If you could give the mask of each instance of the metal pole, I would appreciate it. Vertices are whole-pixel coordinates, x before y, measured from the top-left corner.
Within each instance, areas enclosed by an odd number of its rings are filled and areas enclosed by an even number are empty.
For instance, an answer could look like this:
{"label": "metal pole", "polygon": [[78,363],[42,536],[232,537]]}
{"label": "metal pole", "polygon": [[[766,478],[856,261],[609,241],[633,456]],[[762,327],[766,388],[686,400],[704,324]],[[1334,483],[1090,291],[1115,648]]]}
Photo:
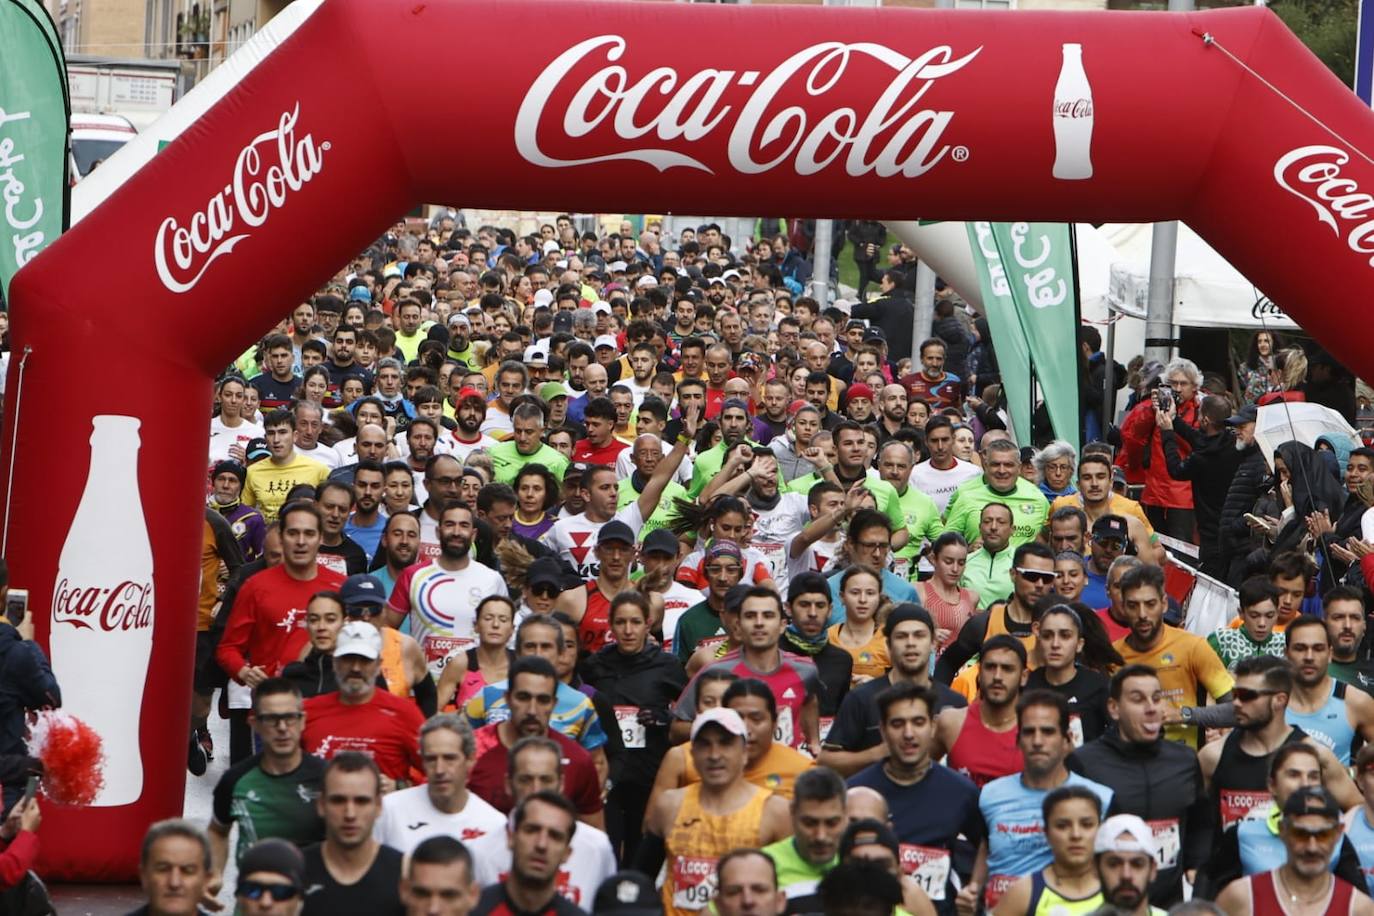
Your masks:
{"label": "metal pole", "polygon": [[[1175,276],[1178,226],[1176,221],[1155,223],[1152,233],[1152,239],[1144,355],[1145,359],[1166,363],[1172,358],[1173,342],[1172,334],[1174,299],[1173,293]],[[1173,12],[1188,12],[1194,9],[1194,0],[1168,0],[1168,11]]]}
{"label": "metal pole", "polygon": [[1105,358],[1105,389],[1103,397],[1100,435],[1105,440],[1107,427],[1114,421],[1115,389],[1114,367],[1115,363],[1115,338],[1117,321],[1109,304],[1107,311],[1108,317],[1108,325]]}
{"label": "metal pole", "polygon": [[817,219],[815,225],[812,288],[812,294],[819,304],[822,310],[830,305],[830,265],[831,259],[833,222],[828,219]]}
{"label": "metal pole", "polygon": [[914,313],[912,331],[912,359],[919,361],[919,344],[932,336],[934,287],[936,278],[935,271],[923,261],[918,261],[914,294]]}

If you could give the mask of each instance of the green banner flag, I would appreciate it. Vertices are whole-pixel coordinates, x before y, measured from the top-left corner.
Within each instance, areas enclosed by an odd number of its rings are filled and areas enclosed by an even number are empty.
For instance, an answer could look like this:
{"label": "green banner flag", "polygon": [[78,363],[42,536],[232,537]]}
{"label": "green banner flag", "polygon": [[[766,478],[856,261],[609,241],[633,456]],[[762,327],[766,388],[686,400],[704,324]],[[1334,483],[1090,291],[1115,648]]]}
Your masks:
{"label": "green banner flag", "polygon": [[70,109],[64,58],[50,17],[39,0],[0,0],[0,298],[6,294],[15,273],[65,230],[69,200],[67,177]]}
{"label": "green banner flag", "polygon": [[995,235],[994,224],[987,222],[970,222],[966,225],[978,275],[985,315],[988,321],[1014,435],[1020,445],[1029,445],[1031,441],[1031,414],[1032,410],[1031,359],[1027,341],[1012,294],[1011,281]]}
{"label": "green banner flag", "polygon": [[1065,223],[970,223],[968,229],[1001,373],[1018,442],[1026,446],[1031,440],[1030,414],[1032,409],[1031,374],[1039,380],[1041,393],[1056,437],[1067,441],[1077,449],[1080,444],[1080,391],[1076,344],[1077,314],[1070,227]]}

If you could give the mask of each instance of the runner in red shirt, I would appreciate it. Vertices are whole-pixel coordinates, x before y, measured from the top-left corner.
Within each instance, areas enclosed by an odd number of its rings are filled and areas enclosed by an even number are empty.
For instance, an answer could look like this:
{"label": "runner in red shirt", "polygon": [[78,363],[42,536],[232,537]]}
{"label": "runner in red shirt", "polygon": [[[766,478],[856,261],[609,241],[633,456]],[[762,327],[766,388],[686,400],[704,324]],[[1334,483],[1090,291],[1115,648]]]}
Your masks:
{"label": "runner in red shirt", "polygon": [[947,756],[947,766],[970,779],[980,788],[994,779],[1022,771],[1022,761],[1017,744],[1018,728],[1016,708],[1027,661],[1027,651],[1018,638],[1000,633],[986,640],[981,647],[978,683],[980,699],[965,708],[946,708],[939,713],[932,757]]}
{"label": "runner in red shirt", "polygon": [[566,613],[577,625],[580,646],[586,653],[594,653],[610,642],[609,602],[618,594],[634,587],[629,577],[630,567],[636,555],[635,532],[624,522],[614,519],[602,526],[597,535],[595,554],[599,567],[597,576],[588,580],[583,586],[563,591],[555,602],[554,610]]}
{"label": "runner in red shirt", "polygon": [[277,676],[287,664],[299,660],[308,641],[305,625],[306,610],[310,597],[321,591],[335,591],[341,587],[344,578],[338,573],[320,568],[316,560],[322,537],[321,514],[313,502],[297,501],[284,507],[280,515],[280,535],[283,546],[283,563],[250,577],[238,592],[216,654],[216,661],[229,676],[251,688],[268,677]]}
{"label": "runner in red shirt", "polygon": [[698,708],[698,685],[707,671],[725,670],[744,678],[755,678],[767,684],[773,695],[777,710],[774,738],[776,742],[817,755],[820,750],[819,723],[819,699],[821,683],[817,669],[811,659],[781,651],[779,645],[786,623],[778,595],[770,587],[750,587],[739,605],[740,648],[705,666],[688,685],[672,711],[676,720],[672,727],[674,737],[687,735]]}
{"label": "runner in red shirt", "polygon": [[618,417],[614,403],[607,397],[596,397],[585,406],[584,421],[587,436],[576,443],[573,450],[572,459],[575,463],[615,466],[617,455],[629,446],[613,436]]}
{"label": "runner in red shirt", "polygon": [[376,688],[381,665],[382,637],[377,627],[362,621],[345,623],[337,639],[333,660],[339,687],[338,691],[310,698],[304,704],[306,719],[302,743],[307,752],[327,760],[341,751],[359,751],[372,758],[384,775],[383,793],[390,792],[414,770],[423,771],[423,761],[419,754],[418,735],[424,720],[415,703]]}
{"label": "runner in red shirt", "polygon": [[563,793],[575,803],[580,819],[601,829],[604,823],[601,785],[592,759],[582,747],[549,727],[558,683],[557,672],[548,660],[539,656],[522,656],[513,662],[510,669],[506,697],[509,716],[502,721],[484,726],[476,731],[476,761],[468,775],[468,789],[505,814],[514,806],[507,780],[510,749],[522,738],[533,736],[548,737],[559,744],[563,755]]}

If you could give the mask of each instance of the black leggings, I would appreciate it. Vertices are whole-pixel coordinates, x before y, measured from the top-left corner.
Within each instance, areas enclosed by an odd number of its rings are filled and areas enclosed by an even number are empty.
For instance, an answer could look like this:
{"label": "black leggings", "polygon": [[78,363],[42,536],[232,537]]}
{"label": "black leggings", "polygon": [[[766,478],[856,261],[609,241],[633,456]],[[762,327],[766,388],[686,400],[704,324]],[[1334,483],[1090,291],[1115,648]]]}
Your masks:
{"label": "black leggings", "polygon": [[651,785],[622,784],[614,785],[609,793],[605,805],[605,818],[606,830],[618,860],[625,869],[632,865],[642,838],[642,825],[650,793]]}

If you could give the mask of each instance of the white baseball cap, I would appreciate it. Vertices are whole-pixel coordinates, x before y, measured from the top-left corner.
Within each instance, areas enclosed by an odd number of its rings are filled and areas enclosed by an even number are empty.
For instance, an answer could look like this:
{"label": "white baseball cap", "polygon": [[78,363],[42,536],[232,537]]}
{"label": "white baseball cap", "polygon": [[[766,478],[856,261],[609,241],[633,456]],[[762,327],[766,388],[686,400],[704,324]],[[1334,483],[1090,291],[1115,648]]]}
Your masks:
{"label": "white baseball cap", "polygon": [[613,311],[611,305],[606,300],[598,300],[592,304],[591,309],[594,314],[612,314]]}
{"label": "white baseball cap", "polygon": [[343,656],[360,656],[373,660],[379,659],[382,648],[382,638],[379,630],[373,625],[364,621],[352,621],[345,624],[339,632],[333,656],[337,658]]}
{"label": "white baseball cap", "polygon": [[636,284],[636,288],[656,287],[658,283],[657,279],[651,275],[647,275],[640,277]]}
{"label": "white baseball cap", "polygon": [[715,724],[724,729],[729,733],[747,740],[747,729],[739,713],[732,709],[725,707],[715,707],[699,714],[693,721],[690,732],[690,740],[694,740],[705,725]]}
{"label": "white baseball cap", "polygon": [[608,334],[596,337],[594,343],[594,349],[598,349],[602,347],[609,347],[613,349],[619,349],[617,341],[614,336]]}
{"label": "white baseball cap", "polygon": [[622,260],[612,261],[608,268],[612,272],[624,272],[627,268],[626,262]]}
{"label": "white baseball cap", "polygon": [[543,253],[547,254],[560,251],[561,247],[557,241],[551,239],[544,242],[542,249]]}
{"label": "white baseball cap", "polygon": [[1110,852],[1125,853],[1144,853],[1156,858],[1157,852],[1152,829],[1138,816],[1129,814],[1120,814],[1107,818],[1100,826],[1095,839],[1094,852],[1098,854]]}
{"label": "white baseball cap", "polygon": [[553,293],[544,287],[534,292],[533,301],[536,306],[547,306],[553,303],[554,299]]}
{"label": "white baseball cap", "polygon": [[547,367],[548,363],[548,352],[535,345],[526,349],[524,356],[524,361],[527,365],[543,367]]}

